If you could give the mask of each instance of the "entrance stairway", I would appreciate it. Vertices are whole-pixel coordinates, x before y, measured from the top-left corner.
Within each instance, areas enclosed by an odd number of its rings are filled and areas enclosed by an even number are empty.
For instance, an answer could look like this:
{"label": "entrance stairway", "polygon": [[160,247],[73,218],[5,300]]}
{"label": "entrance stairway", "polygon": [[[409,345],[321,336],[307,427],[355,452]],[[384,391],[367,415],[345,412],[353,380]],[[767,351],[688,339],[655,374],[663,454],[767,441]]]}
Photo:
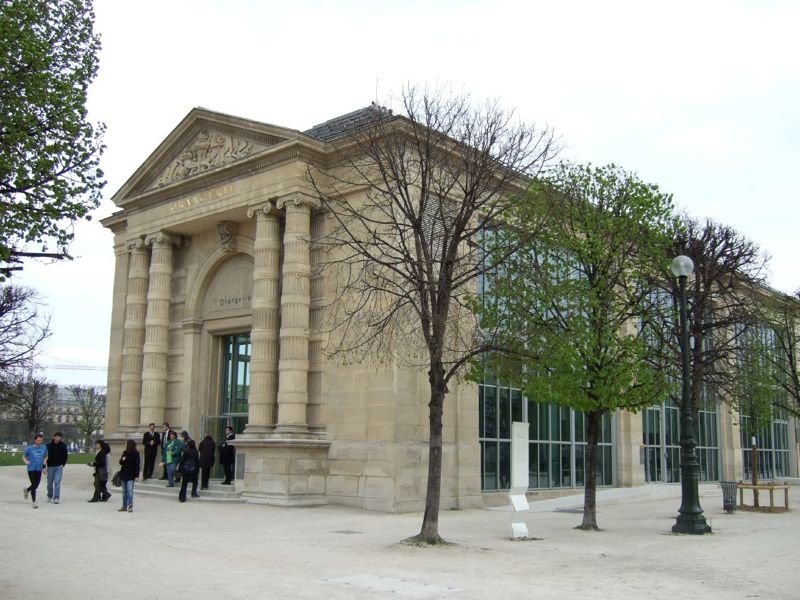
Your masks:
{"label": "entrance stairway", "polygon": [[[233,485],[222,485],[220,481],[210,480],[208,490],[201,490],[198,484],[198,493],[200,496],[199,501],[208,502],[241,503],[247,502],[242,497],[240,492],[236,492]],[[149,479],[146,481],[137,481],[135,485],[135,495],[140,494],[150,496],[157,496],[172,499],[177,499],[180,487],[180,483],[176,483],[174,488],[166,488],[166,481],[157,479]],[[191,483],[187,490],[187,498],[191,492]],[[109,484],[109,490],[113,492],[115,488],[111,488]],[[190,499],[196,501],[199,499]],[[119,488],[115,489],[119,492]]]}

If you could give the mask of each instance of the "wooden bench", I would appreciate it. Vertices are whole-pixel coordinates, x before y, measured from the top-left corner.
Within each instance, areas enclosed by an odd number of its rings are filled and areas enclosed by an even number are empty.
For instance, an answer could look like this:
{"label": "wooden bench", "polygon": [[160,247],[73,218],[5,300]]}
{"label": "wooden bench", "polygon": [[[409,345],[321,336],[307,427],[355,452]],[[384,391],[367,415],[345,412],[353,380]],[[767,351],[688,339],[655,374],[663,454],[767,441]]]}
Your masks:
{"label": "wooden bench", "polygon": [[753,490],[754,500],[755,505],[755,494],[759,491],[768,491],[770,500],[770,510],[774,510],[774,490],[784,490],[784,507],[786,511],[790,511],[789,504],[789,485],[785,483],[760,483],[755,485],[747,482],[738,482],[737,487],[739,491],[739,506],[742,508],[754,508],[744,504],[743,495],[745,489]]}

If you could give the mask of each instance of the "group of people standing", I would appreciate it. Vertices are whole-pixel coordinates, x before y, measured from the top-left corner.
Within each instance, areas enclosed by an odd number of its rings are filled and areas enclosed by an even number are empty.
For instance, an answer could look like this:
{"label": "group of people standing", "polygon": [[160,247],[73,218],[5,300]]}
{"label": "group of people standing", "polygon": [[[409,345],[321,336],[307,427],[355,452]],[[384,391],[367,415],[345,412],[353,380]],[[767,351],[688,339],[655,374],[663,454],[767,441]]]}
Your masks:
{"label": "group of people standing", "polygon": [[[143,476],[145,480],[152,478],[160,447],[162,474],[159,479],[167,482],[165,487],[174,487],[177,480],[181,483],[178,501],[185,502],[188,484],[192,484],[191,497],[197,497],[198,473],[200,474],[201,490],[208,489],[211,470],[215,463],[215,452],[217,447],[211,435],[207,434],[198,446],[185,430],[178,435],[166,421],[162,427],[162,433],[155,432],[155,423],[150,423],[143,437],[143,444],[145,448],[145,464]],[[232,485],[235,460],[235,447],[228,442],[236,439],[232,427],[228,426],[225,430],[225,439],[219,446],[220,461],[225,474],[224,485]]]}
{"label": "group of people standing", "polygon": [[[176,480],[181,482],[179,501],[185,503],[188,484],[192,484],[191,496],[197,498],[198,472],[201,476],[201,489],[207,489],[217,447],[211,435],[206,435],[198,447],[185,430],[179,436],[165,421],[162,435],[155,431],[155,424],[151,422],[143,438],[144,467],[135,440],[129,438],[119,461],[119,483],[122,490],[122,505],[119,512],[133,512],[134,483],[142,472],[144,480],[152,478],[160,447],[163,473],[160,479],[167,481],[167,487],[173,487]],[[43,435],[37,434],[32,445],[26,448],[22,458],[26,466],[30,485],[23,489],[24,499],[32,498],[32,508],[37,509],[37,490],[43,474],[47,474],[47,492],[48,502],[59,503],[61,482],[64,466],[68,460],[68,451],[61,432],[56,432],[51,442],[43,446]],[[96,457],[88,465],[94,468],[94,493],[89,502],[106,502],[111,496],[107,488],[109,473],[111,448],[106,441],[100,439],[95,442]],[[224,485],[232,485],[235,460],[235,446],[229,442],[236,439],[231,426],[225,428],[225,439],[219,446],[220,462],[225,473]]]}

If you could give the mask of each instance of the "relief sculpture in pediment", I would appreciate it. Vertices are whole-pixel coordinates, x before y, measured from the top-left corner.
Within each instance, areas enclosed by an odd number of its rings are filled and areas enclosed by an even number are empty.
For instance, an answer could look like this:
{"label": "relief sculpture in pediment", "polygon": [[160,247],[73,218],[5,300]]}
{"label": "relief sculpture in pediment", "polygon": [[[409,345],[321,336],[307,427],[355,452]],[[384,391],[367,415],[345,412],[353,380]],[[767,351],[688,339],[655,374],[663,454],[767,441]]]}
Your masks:
{"label": "relief sculpture in pediment", "polygon": [[254,144],[247,140],[204,129],[198,135],[193,142],[184,149],[180,153],[164,171],[158,180],[158,185],[163,186],[178,180],[193,176],[223,165],[246,157],[254,152]]}

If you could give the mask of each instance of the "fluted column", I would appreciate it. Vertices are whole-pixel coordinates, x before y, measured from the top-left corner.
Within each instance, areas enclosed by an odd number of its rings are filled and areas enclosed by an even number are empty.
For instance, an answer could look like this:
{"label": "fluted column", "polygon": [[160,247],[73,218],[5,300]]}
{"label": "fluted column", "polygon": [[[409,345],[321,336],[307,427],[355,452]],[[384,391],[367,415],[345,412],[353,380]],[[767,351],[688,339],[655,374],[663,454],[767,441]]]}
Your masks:
{"label": "fluted column", "polygon": [[308,433],[308,418],[307,414],[309,362],[310,256],[310,217],[313,200],[297,194],[279,199],[276,204],[279,209],[285,207],[284,256],[282,272],[280,346],[279,363],[278,418],[276,433],[299,434]]}
{"label": "fluted column", "polygon": [[127,290],[125,301],[125,311],[123,337],[120,397],[119,428],[122,430],[135,428],[139,424],[140,404],[142,381],[143,348],[145,336],[145,320],[148,286],[148,252],[143,239],[139,238],[128,242],[129,260]]}
{"label": "fluted column", "polygon": [[326,405],[323,393],[323,385],[324,367],[322,350],[324,341],[322,320],[325,301],[325,289],[322,271],[324,247],[321,241],[325,234],[326,216],[318,210],[311,218],[310,276],[309,370],[308,385],[308,407],[307,412],[309,429],[315,433],[324,433],[327,424],[326,411]]}
{"label": "fluted column", "polygon": [[164,232],[160,232],[146,237],[146,243],[152,246],[152,253],[150,265],[150,282],[147,298],[147,310],[145,322],[145,336],[143,354],[141,412],[140,422],[145,425],[150,422],[163,423],[166,404],[167,359],[168,352],[172,277],[173,267],[173,245],[181,240]]}
{"label": "fluted column", "polygon": [[274,430],[278,389],[279,334],[280,320],[280,218],[270,203],[248,209],[248,217],[257,217],[254,247],[254,258],[252,310],[250,374],[251,379],[248,406],[248,422],[245,433],[265,433]]}

